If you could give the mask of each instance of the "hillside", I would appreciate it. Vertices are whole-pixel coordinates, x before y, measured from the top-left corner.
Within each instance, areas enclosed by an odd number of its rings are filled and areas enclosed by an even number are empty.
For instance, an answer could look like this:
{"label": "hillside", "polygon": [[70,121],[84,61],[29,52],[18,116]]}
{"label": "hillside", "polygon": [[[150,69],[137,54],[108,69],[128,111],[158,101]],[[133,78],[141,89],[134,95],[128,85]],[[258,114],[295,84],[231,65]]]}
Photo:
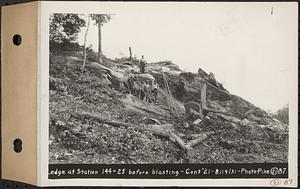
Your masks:
{"label": "hillside", "polygon": [[[181,163],[212,163],[287,162],[288,150],[288,126],[239,96],[230,94],[219,82],[211,83],[210,75],[200,68],[197,73],[183,72],[177,65],[169,61],[164,61],[147,64],[144,76],[139,73],[138,60],[129,61],[125,59],[106,59],[100,64],[88,59],[85,72],[81,75],[82,57],[78,51],[58,54],[50,54],[50,78],[49,85],[50,133],[49,137],[50,145],[50,163]],[[156,103],[145,102],[129,92],[124,84],[127,80],[130,72],[140,77],[154,78],[159,85],[159,92]],[[197,109],[197,104],[205,107],[199,115],[189,112],[188,108]]]}

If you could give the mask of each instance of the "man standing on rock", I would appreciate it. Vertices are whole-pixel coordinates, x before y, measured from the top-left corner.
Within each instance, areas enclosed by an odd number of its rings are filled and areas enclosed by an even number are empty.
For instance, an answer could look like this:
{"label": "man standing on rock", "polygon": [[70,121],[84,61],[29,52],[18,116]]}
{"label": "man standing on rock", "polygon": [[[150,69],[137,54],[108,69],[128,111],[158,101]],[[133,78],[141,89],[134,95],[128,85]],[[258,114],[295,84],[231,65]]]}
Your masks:
{"label": "man standing on rock", "polygon": [[129,91],[129,94],[133,94],[133,89],[134,75],[134,70],[131,70],[131,72],[129,74],[127,82],[128,87]]}
{"label": "man standing on rock", "polygon": [[146,63],[144,59],[144,55],[142,55],[142,58],[139,62],[140,73],[145,73],[145,69]]}

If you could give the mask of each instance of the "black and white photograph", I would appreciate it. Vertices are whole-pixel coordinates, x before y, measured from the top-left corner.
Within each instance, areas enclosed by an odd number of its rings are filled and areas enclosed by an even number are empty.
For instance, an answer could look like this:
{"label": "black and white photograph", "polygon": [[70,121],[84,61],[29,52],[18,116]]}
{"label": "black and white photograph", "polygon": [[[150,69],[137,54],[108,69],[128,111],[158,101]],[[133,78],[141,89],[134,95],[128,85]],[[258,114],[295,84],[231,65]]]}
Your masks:
{"label": "black and white photograph", "polygon": [[132,9],[128,11],[83,14],[79,13],[53,13],[49,15],[49,164],[200,164],[231,163],[288,163],[289,153],[289,98],[290,92],[289,83],[290,75],[289,70],[293,62],[291,29],[294,23],[290,21],[291,15],[285,6],[249,5],[238,4],[231,6],[224,4],[217,4],[208,8],[191,3],[182,7],[172,4],[168,7]]}

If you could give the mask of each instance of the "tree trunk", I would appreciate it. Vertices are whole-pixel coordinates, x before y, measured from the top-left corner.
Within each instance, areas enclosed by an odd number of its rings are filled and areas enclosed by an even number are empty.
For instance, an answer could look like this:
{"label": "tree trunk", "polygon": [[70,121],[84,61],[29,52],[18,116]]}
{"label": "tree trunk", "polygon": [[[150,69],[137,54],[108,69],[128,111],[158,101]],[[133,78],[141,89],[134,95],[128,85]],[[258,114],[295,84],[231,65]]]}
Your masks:
{"label": "tree trunk", "polygon": [[129,53],[130,57],[129,55],[129,60],[132,61],[132,50],[130,46],[129,48]]}
{"label": "tree trunk", "polygon": [[150,132],[154,135],[155,135],[166,138],[173,142],[178,144],[184,151],[187,155],[188,157],[192,157],[195,155],[195,151],[192,147],[200,143],[206,139],[211,135],[215,133],[213,132],[207,132],[202,134],[197,138],[187,143],[184,142],[178,135],[171,131],[163,131],[163,130],[152,127],[149,125],[146,127],[142,127],[144,126],[128,123],[122,122],[108,119],[108,118],[100,114],[91,113],[87,112],[77,112],[72,114],[72,116],[76,117],[80,117],[91,118],[99,122],[105,123],[112,126],[117,127],[123,127],[127,128],[130,127],[142,132]]}
{"label": "tree trunk", "polygon": [[204,84],[201,90],[201,97],[202,109],[207,109],[207,101],[206,98],[207,100],[206,94],[207,88],[206,84]]}
{"label": "tree trunk", "polygon": [[188,142],[186,145],[189,147],[192,147],[197,145],[208,138],[209,137],[213,134],[214,134],[213,130],[212,132],[207,132],[203,133],[197,138]]}
{"label": "tree trunk", "polygon": [[187,155],[189,157],[193,157],[195,154],[195,150],[191,147],[186,144],[180,137],[173,132],[170,132],[170,136],[169,137],[171,141],[175,141],[184,151]]}
{"label": "tree trunk", "polygon": [[98,23],[98,53],[99,63],[102,63],[102,46],[101,42],[102,43],[101,28],[101,19],[99,14],[98,20],[99,18]]}
{"label": "tree trunk", "polygon": [[178,118],[179,116],[179,115],[176,108],[176,104],[175,103],[171,92],[166,78],[164,74],[163,68],[162,70],[162,74],[166,89],[167,89],[167,92],[170,98],[169,100],[170,104],[170,110],[172,113],[172,107],[171,109],[172,105],[175,112],[175,114]]}
{"label": "tree trunk", "polygon": [[122,122],[108,119],[100,114],[97,114],[85,112],[75,112],[77,113],[75,114],[71,114],[75,117],[77,117],[76,114],[78,115],[81,116],[94,119],[95,120],[99,122],[105,123],[115,127],[124,127],[126,128],[131,127],[137,130],[142,132],[147,131],[159,136],[169,138],[169,133],[164,131],[152,128],[149,126],[148,128],[142,127],[142,126],[129,123]]}
{"label": "tree trunk", "polygon": [[90,17],[88,14],[88,20],[87,27],[84,38],[83,54],[84,55],[82,68],[81,69],[82,74],[83,74],[86,63],[86,44],[87,36],[89,28],[90,22]]}

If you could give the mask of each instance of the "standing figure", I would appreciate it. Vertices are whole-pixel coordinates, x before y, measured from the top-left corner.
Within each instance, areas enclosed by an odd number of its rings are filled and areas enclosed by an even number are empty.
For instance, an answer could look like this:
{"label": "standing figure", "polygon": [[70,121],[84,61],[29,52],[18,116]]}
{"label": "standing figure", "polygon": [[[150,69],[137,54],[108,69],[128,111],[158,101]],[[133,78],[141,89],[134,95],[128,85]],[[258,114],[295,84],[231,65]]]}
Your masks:
{"label": "standing figure", "polygon": [[151,91],[153,95],[154,99],[153,98],[154,102],[154,104],[157,100],[158,90],[159,86],[157,82],[154,80],[152,84],[154,84],[152,86],[152,90]]}
{"label": "standing figure", "polygon": [[140,73],[145,73],[145,69],[146,63],[144,59],[144,55],[142,55],[142,58],[139,62]]}
{"label": "standing figure", "polygon": [[151,96],[150,91],[151,93],[151,88],[149,83],[147,80],[145,83],[145,97],[146,97],[145,101],[147,102],[151,102]]}
{"label": "standing figure", "polygon": [[134,70],[131,70],[131,72],[129,74],[127,82],[128,87],[129,91],[129,94],[133,94],[133,89],[134,75]]}
{"label": "standing figure", "polygon": [[140,96],[139,94],[140,100],[144,100],[145,98],[146,92],[145,88],[146,90],[146,86],[145,82],[142,82],[140,89]]}

